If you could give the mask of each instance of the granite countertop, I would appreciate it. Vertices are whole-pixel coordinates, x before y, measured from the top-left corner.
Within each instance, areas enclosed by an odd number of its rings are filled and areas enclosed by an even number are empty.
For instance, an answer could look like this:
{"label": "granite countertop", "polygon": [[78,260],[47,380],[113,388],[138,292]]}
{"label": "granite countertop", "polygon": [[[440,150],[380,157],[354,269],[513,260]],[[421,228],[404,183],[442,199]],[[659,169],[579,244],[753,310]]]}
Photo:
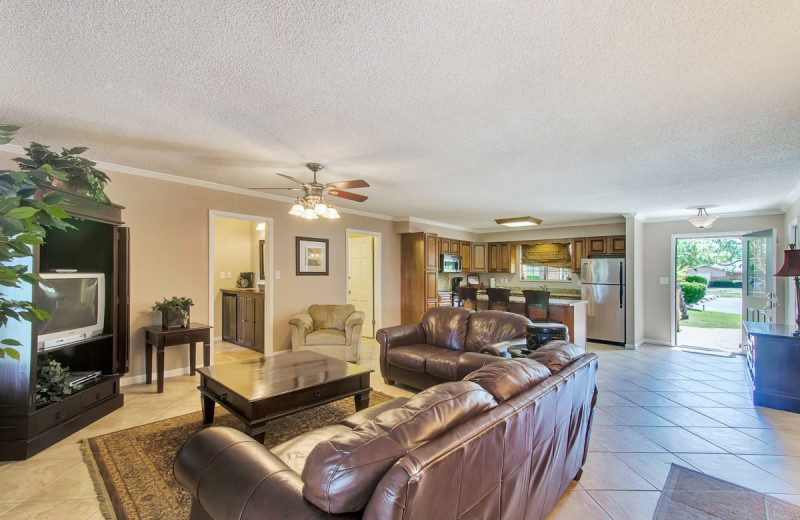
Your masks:
{"label": "granite countertop", "polygon": [[[586,304],[588,302],[581,300],[577,300],[553,298],[552,295],[549,300],[550,306],[574,306]],[[525,304],[525,300],[520,292],[518,296],[512,292],[509,299],[510,303],[516,303]],[[477,297],[479,301],[489,301],[485,291],[479,291]]]}

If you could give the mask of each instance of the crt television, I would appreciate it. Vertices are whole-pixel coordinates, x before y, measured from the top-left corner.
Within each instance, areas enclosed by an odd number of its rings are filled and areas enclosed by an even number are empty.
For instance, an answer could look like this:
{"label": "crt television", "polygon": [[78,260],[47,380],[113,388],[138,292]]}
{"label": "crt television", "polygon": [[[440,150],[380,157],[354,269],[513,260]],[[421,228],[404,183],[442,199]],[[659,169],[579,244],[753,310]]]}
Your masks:
{"label": "crt television", "polygon": [[35,301],[37,307],[47,312],[51,317],[38,323],[38,335],[37,350],[46,351],[103,334],[104,328],[105,296],[105,274],[99,273],[55,272],[57,273],[40,273],[42,280],[37,286]]}

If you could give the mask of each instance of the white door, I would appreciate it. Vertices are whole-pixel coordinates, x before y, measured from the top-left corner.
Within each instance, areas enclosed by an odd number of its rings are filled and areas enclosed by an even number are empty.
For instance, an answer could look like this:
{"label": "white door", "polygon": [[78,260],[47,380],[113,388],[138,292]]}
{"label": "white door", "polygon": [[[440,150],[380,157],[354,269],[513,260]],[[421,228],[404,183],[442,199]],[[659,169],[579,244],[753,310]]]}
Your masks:
{"label": "white door", "polygon": [[369,337],[374,337],[374,261],[373,236],[349,238],[349,272],[348,289],[349,303],[353,304],[356,310],[364,312],[365,316],[362,332],[362,336]]}
{"label": "white door", "polygon": [[[756,322],[772,322],[774,318],[774,240],[773,229],[746,234],[742,238],[742,320]],[[747,338],[743,336],[743,345],[746,344]]]}

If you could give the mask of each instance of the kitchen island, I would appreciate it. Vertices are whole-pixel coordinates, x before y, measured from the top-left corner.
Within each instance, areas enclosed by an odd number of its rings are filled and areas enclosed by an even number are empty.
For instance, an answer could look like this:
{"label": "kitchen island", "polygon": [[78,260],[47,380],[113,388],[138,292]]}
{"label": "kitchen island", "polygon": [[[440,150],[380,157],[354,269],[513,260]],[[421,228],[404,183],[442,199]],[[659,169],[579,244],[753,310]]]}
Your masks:
{"label": "kitchen island", "polygon": [[[586,326],[587,302],[580,300],[553,298],[549,299],[551,320],[562,323],[568,327],[570,341],[585,348],[587,340]],[[509,311],[518,314],[525,315],[525,297],[513,292],[509,298],[510,304]],[[488,309],[488,298],[485,291],[478,291],[478,310],[484,310]],[[543,309],[536,309],[531,317],[544,319],[546,317]]]}

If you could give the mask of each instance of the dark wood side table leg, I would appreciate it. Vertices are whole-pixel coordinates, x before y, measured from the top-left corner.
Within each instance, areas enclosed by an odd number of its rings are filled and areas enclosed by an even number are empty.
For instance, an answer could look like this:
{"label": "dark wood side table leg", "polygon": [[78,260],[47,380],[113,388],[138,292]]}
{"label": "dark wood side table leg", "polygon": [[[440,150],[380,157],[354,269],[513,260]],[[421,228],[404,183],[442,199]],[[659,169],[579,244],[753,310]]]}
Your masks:
{"label": "dark wood side table leg", "polygon": [[196,361],[196,342],[192,342],[189,344],[190,348],[190,375],[193,376],[195,375]]}
{"label": "dark wood side table leg", "polygon": [[356,411],[360,411],[369,407],[370,395],[370,391],[365,392],[354,396],[355,404]]}
{"label": "dark wood side table leg", "polygon": [[148,342],[146,342],[146,384],[152,384],[152,345]]}
{"label": "dark wood side table leg", "polygon": [[215,404],[214,400],[204,394],[201,394],[201,406],[203,418],[203,424],[211,424],[213,421]]}
{"label": "dark wood side table leg", "polygon": [[208,338],[204,341],[203,346],[203,366],[210,366],[210,339]]}
{"label": "dark wood side table leg", "polygon": [[164,347],[156,347],[157,367],[157,393],[163,393],[164,379]]}

